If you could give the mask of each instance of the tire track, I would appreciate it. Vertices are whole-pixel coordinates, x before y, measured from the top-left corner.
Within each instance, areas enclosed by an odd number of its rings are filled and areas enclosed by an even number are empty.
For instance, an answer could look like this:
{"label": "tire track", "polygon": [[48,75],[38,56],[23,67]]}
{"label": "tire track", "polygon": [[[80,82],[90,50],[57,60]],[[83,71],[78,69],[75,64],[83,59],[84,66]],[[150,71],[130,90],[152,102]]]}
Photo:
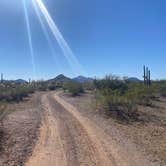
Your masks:
{"label": "tire track", "polygon": [[47,166],[45,165],[52,166],[67,166],[65,157],[60,139],[58,132],[57,123],[54,118],[48,104],[46,95],[42,97],[43,108],[45,109],[44,117],[43,118],[43,122],[40,131],[40,136],[37,144],[32,155],[25,165],[29,166]]}
{"label": "tire track", "polygon": [[70,113],[60,104],[58,103],[52,95],[48,94],[43,96],[42,99],[43,106],[45,110],[45,113],[42,126],[40,132],[40,137],[32,155],[26,164],[26,166],[35,166],[33,165],[44,166],[46,165],[51,166],[108,166],[112,165],[110,161],[106,163],[103,158],[100,154],[99,149],[95,145],[91,139],[81,123]]}
{"label": "tire track", "polygon": [[[80,122],[71,114],[60,104],[51,96],[48,97],[49,100],[51,109],[58,122],[59,133],[61,140],[63,144],[63,148],[65,152],[66,156],[66,159],[69,166],[102,166],[104,161],[100,159],[100,155],[98,150],[93,143],[93,142],[89,137],[89,136]],[[109,166],[111,166],[110,163]]]}
{"label": "tire track", "polygon": [[52,93],[48,93],[42,97],[42,102],[45,109],[45,114],[42,127],[41,126],[40,138],[35,148],[32,156],[29,160],[26,165],[31,166],[37,165],[38,166],[46,166],[44,165],[53,166],[141,166],[148,166],[153,165],[146,160],[143,156],[129,148],[128,150],[119,143],[114,140],[99,127],[95,124],[89,119],[83,116],[79,113],[75,107],[68,103],[58,96],[58,94]]}
{"label": "tire track", "polygon": [[128,147],[120,142],[118,142],[115,140],[109,135],[102,130],[97,124],[93,123],[90,119],[86,117],[81,115],[79,111],[72,105],[61,98],[59,96],[57,92],[55,95],[54,93],[54,98],[58,103],[64,107],[66,111],[67,111],[80,122],[91,139],[95,145],[96,149],[100,152],[99,156],[103,166],[111,165],[116,166],[143,166],[154,166],[155,164],[151,162],[144,156],[135,149],[136,148],[131,145],[133,144],[128,144]]}

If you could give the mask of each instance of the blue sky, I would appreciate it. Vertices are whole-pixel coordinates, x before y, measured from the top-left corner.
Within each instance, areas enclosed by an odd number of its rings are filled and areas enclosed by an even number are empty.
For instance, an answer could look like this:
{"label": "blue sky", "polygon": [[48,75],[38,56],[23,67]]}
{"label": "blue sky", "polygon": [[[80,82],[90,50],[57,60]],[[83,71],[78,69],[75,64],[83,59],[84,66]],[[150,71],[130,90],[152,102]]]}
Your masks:
{"label": "blue sky", "polygon": [[[82,65],[87,76],[96,76],[101,77],[110,73],[122,76],[135,76],[141,78],[142,76],[142,66],[145,64],[151,68],[152,72],[152,77],[155,79],[159,78],[160,79],[166,78],[165,64],[166,60],[166,0],[55,0],[43,0],[43,1],[57,25],[79,61]],[[32,76],[32,68],[28,42],[26,25],[23,8],[21,0],[0,0],[0,72],[3,72],[7,79],[23,78],[27,79]],[[63,73],[69,76],[74,76],[57,43],[49,31],[49,35],[56,54],[54,58],[51,54],[50,49],[43,33],[39,22],[32,7],[30,0],[27,0],[27,5],[30,19],[33,45],[35,58],[36,70],[37,79],[45,79],[54,77],[58,74]]]}

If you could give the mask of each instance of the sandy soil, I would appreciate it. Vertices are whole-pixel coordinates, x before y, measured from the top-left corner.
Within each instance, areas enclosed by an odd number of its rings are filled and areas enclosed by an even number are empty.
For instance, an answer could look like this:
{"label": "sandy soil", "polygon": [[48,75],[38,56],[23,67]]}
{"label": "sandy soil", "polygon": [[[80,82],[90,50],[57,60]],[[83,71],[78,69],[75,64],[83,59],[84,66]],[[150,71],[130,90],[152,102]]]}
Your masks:
{"label": "sandy soil", "polygon": [[12,112],[8,115],[6,117],[3,121],[3,126],[1,126],[1,130],[3,131],[2,137],[1,138],[0,137],[2,146],[0,158],[0,166],[22,166],[26,160],[28,156],[32,153],[34,145],[37,140],[38,134],[39,129],[41,120],[42,110],[40,99],[41,93],[36,93],[30,98],[20,103],[16,104],[17,103],[10,104],[8,109]]}
{"label": "sandy soil", "polygon": [[26,164],[28,166],[35,166],[33,165],[43,166],[47,165],[52,166],[94,166],[92,165],[105,166],[150,166],[155,164],[150,162],[131,142],[124,138],[118,139],[114,139],[115,134],[117,138],[121,136],[115,129],[114,137],[106,132],[102,128],[87,117],[82,115],[74,106],[67,102],[56,94],[50,94],[43,95],[42,102],[45,108],[45,116],[40,132],[40,136],[32,155],[29,159]]}

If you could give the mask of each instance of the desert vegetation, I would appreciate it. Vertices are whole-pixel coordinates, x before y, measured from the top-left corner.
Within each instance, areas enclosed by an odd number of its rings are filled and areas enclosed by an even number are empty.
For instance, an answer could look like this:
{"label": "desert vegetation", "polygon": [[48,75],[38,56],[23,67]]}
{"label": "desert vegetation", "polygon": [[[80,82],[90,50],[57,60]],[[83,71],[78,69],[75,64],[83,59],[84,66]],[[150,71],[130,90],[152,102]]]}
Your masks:
{"label": "desert vegetation", "polygon": [[35,90],[33,86],[25,84],[18,84],[4,83],[6,84],[1,84],[0,87],[0,100],[3,101],[9,102],[13,101],[17,101],[18,102],[22,100],[24,100],[22,99],[28,96],[28,94],[29,94],[34,92]]}
{"label": "desert vegetation", "polygon": [[1,83],[0,86],[0,121],[4,118],[8,111],[8,107],[7,107],[9,103],[15,102],[19,102],[23,100],[25,98],[29,96],[27,95],[34,93],[35,89],[33,85],[27,84],[19,84],[11,82],[4,82],[6,83]]}
{"label": "desert vegetation", "polygon": [[112,114],[121,119],[130,121],[131,120],[137,120],[138,116],[138,105],[149,106],[153,106],[153,101],[158,99],[161,96],[166,97],[166,80],[156,81],[146,80],[146,78],[150,78],[150,76],[144,76],[144,81],[132,81],[127,78],[120,78],[117,76],[111,75],[107,76],[102,79],[94,79],[93,81],[89,81],[81,83],[68,78],[63,75],[59,75],[54,79],[46,81],[41,80],[36,82],[26,83],[21,84],[10,82],[0,83],[0,101],[7,102],[17,102],[21,101],[25,98],[30,94],[34,93],[36,91],[45,91],[61,89],[70,93],[73,97],[79,95],[84,92],[89,91],[94,94],[95,104],[96,109],[101,110],[108,114]]}
{"label": "desert vegetation", "polygon": [[95,105],[98,109],[103,110],[108,114],[112,114],[121,119],[130,121],[131,120],[137,120],[139,114],[138,113],[138,105],[149,106],[153,106],[153,101],[158,99],[161,96],[165,96],[166,90],[166,81],[155,81],[151,82],[151,85],[145,85],[142,81],[138,82],[130,81],[127,79],[120,79],[119,77],[115,76],[106,76],[106,77],[102,79],[94,80],[95,92]]}
{"label": "desert vegetation", "polygon": [[81,83],[73,82],[72,82],[65,84],[63,87],[64,90],[66,91],[66,90],[73,96],[77,96],[84,92],[84,89]]}
{"label": "desert vegetation", "polygon": [[[12,111],[17,110],[18,105],[23,104],[21,108],[32,109],[34,106],[28,103],[33,101],[35,94],[36,96],[35,103],[38,108],[40,105],[40,94],[48,96],[49,93],[42,93],[44,92],[58,90],[65,93],[58,94],[59,96],[63,96],[74,105],[81,111],[86,114],[94,120],[102,120],[102,122],[110,120],[106,125],[111,124],[111,127],[119,128],[121,131],[125,132],[127,136],[145,147],[151,152],[152,144],[149,142],[155,142],[156,146],[153,151],[159,161],[165,162],[165,149],[160,150],[158,147],[162,146],[165,142],[164,132],[159,131],[165,131],[165,116],[164,109],[166,108],[166,104],[160,110],[160,108],[166,99],[166,80],[154,81],[146,81],[147,75],[144,81],[138,80],[132,80],[126,77],[122,78],[114,75],[108,75],[101,79],[95,79],[83,82],[78,82],[61,75],[54,79],[48,80],[32,81],[28,83],[24,83],[4,82],[0,84],[0,151],[2,148],[3,142],[4,128],[3,121],[6,120],[5,116]],[[55,101],[50,97],[48,97],[48,101]],[[29,97],[33,92],[37,92],[31,97]],[[55,102],[53,102],[53,108],[56,107]],[[41,113],[41,107],[37,110]],[[35,114],[37,119],[39,114]],[[140,139],[146,137],[146,140]],[[25,100],[26,98],[26,102],[20,102]],[[14,105],[17,105],[15,108]],[[158,143],[155,141],[158,140]]]}
{"label": "desert vegetation", "polygon": [[0,102],[0,123],[1,121],[5,115],[6,105],[6,103],[2,102]]}

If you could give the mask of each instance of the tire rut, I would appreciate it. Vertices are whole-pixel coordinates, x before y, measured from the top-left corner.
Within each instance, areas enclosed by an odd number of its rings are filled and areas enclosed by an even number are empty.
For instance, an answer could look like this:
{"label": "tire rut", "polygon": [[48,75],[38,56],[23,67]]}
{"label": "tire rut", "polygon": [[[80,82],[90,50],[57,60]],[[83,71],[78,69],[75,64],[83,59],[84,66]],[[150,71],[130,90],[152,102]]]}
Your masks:
{"label": "tire rut", "polygon": [[92,139],[90,138],[83,125],[69,112],[59,103],[55,99],[52,95],[48,94],[42,97],[43,106],[45,110],[45,114],[43,119],[43,123],[40,132],[40,137],[32,155],[27,162],[25,166],[35,166],[33,165],[43,166],[47,165],[52,166],[106,166],[111,166],[110,162],[106,163],[101,156],[98,148],[94,144]]}
{"label": "tire rut", "polygon": [[100,166],[103,164],[101,163],[99,154],[98,149],[94,146],[92,141],[89,137],[81,123],[71,114],[60,104],[51,96],[49,96],[48,99],[52,111],[54,116],[58,122],[58,127],[60,136],[66,156],[66,159],[69,166],[79,166],[77,165],[84,166]]}
{"label": "tire rut", "polygon": [[155,165],[154,163],[149,161],[145,156],[140,153],[142,152],[137,151],[132,143],[128,143],[127,145],[114,139],[109,135],[101,128],[95,123],[85,116],[82,115],[77,109],[77,108],[70,104],[60,97],[59,98],[59,93],[55,93],[57,94],[54,94],[54,98],[59,104],[65,108],[65,110],[69,112],[73,117],[79,121],[79,122],[84,128],[90,139],[92,140],[95,147],[98,150],[99,154],[100,160],[103,166],[130,166],[147,166],[147,165],[151,166]]}
{"label": "tire rut", "polygon": [[123,147],[120,143],[113,139],[101,129],[98,125],[94,123],[89,119],[83,116],[78,112],[76,108],[58,96],[58,94],[52,93],[46,93],[42,98],[43,106],[45,110],[45,114],[42,127],[41,126],[40,138],[35,148],[32,156],[27,163],[27,166],[35,166],[33,165],[44,166],[46,165],[51,166],[137,166],[141,166],[154,165],[144,158],[139,152],[133,151],[133,148],[129,148]]}

